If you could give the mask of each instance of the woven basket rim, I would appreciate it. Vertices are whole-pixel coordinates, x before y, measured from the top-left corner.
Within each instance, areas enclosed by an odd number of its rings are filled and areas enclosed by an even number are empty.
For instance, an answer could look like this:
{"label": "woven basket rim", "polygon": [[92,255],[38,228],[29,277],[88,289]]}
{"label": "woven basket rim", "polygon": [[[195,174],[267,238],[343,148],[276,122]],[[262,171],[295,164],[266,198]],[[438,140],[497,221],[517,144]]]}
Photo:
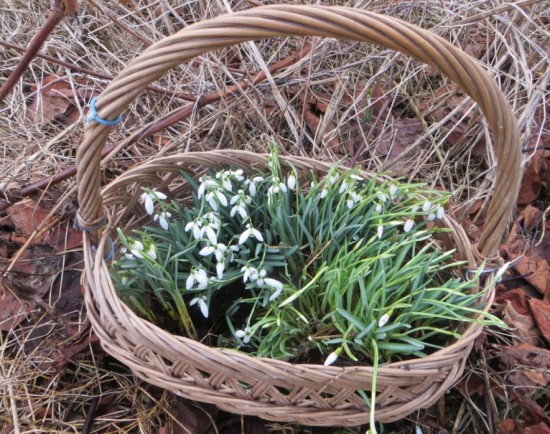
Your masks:
{"label": "woven basket rim", "polygon": [[[84,232],[85,271],[83,280],[86,288],[85,298],[90,321],[107,351],[127,364],[139,377],[192,399],[213,403],[224,409],[245,414],[254,414],[267,419],[315,425],[359,425],[369,421],[364,406],[359,405],[352,387],[336,388],[336,384],[368,382],[372,367],[362,366],[352,368],[316,365],[298,365],[271,359],[262,359],[231,350],[207,347],[195,341],[171,334],[138,317],[117,298],[103,255],[108,239],[105,224],[104,195],[115,187],[112,183],[101,191],[100,178],[101,152],[110,130],[108,126],[93,121],[86,125],[84,139],[77,153],[79,211],[76,220]],[[519,189],[519,175],[521,154],[516,122],[503,94],[492,79],[476,61],[441,38],[397,19],[353,8],[321,6],[276,5],[259,7],[193,24],[151,46],[126,66],[97,99],[98,116],[106,120],[115,120],[147,85],[171,67],[207,51],[247,41],[273,36],[316,35],[378,43],[422,60],[445,74],[469,94],[486,116],[492,135],[497,159],[495,192],[488,210],[486,225],[477,247],[470,245],[467,237],[458,223],[447,217],[446,222],[465,243],[464,249],[470,263],[479,263],[479,255],[486,257],[494,253],[511,215]],[[414,359],[380,367],[378,371],[379,398],[377,412],[378,421],[388,422],[405,417],[417,408],[426,407],[435,402],[460,375],[475,338],[483,329],[478,323],[466,327],[463,338],[423,359]],[[489,308],[495,290],[488,290],[485,308]],[[243,387],[238,379],[246,375],[250,388]],[[132,169],[117,180],[133,174]]]}

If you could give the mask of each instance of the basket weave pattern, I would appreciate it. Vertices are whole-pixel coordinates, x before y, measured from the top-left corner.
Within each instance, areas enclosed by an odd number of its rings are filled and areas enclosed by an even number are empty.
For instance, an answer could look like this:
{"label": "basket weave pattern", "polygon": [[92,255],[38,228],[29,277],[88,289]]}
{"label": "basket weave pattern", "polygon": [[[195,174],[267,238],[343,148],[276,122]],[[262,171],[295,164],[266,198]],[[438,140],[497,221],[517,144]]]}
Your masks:
{"label": "basket weave pattern", "polygon": [[[266,156],[242,151],[221,151],[181,154],[157,159],[131,169],[101,190],[100,185],[100,153],[109,133],[109,127],[93,122],[86,125],[84,141],[78,151],[79,225],[86,230],[84,237],[86,304],[95,331],[107,351],[130,367],[139,377],[190,399],[212,403],[225,410],[243,414],[253,414],[271,420],[295,422],[310,425],[358,425],[368,422],[368,408],[355,391],[372,389],[372,368],[368,366],[342,367],[296,364],[276,360],[255,358],[237,351],[208,347],[196,341],[171,334],[138,317],[117,297],[103,253],[114,227],[137,228],[147,220],[138,199],[144,186],[164,191],[173,199],[184,200],[189,197],[190,186],[176,182],[182,169],[199,174],[206,168],[227,165],[247,169],[266,165]],[[482,236],[477,246],[472,246],[458,223],[447,217],[443,223],[453,229],[454,244],[472,268],[479,266],[480,258],[494,254],[510,216],[518,191],[520,155],[516,123],[502,94],[486,72],[467,55],[435,35],[398,20],[361,10],[337,7],[279,5],[261,7],[194,24],[150,47],[123,70],[100,96],[97,104],[100,118],[115,119],[148,84],[179,63],[210,50],[261,38],[294,35],[316,35],[378,43],[417,58],[440,70],[460,86],[476,101],[488,120],[497,159],[496,184]],[[382,422],[397,420],[420,408],[431,406],[460,376],[474,340],[482,330],[482,326],[470,324],[460,339],[428,357],[382,366],[377,370],[377,419]],[[311,171],[324,172],[330,167],[325,163],[298,157],[286,157],[281,160],[304,173]],[[493,292],[489,290],[484,301],[487,309],[492,301]]]}

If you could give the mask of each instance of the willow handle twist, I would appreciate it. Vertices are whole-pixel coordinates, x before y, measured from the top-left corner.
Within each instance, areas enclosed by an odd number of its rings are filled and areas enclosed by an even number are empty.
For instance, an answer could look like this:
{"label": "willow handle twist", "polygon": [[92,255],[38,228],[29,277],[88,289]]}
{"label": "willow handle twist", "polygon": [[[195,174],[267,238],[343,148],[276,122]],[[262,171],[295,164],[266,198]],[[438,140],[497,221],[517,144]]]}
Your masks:
{"label": "willow handle twist", "polygon": [[[343,7],[287,5],[275,5],[259,7],[195,23],[154,44],[127,65],[99,96],[97,103],[99,117],[112,121],[151,83],[169,69],[189,59],[209,51],[253,40],[284,36],[321,36],[377,43],[416,58],[439,70],[469,94],[485,115],[492,135],[497,161],[495,190],[488,211],[485,226],[477,246],[483,256],[491,256],[500,242],[510,218],[519,192],[521,155],[517,125],[506,99],[488,73],[468,55],[436,35],[397,19],[362,10]],[[110,130],[108,126],[95,122],[86,124],[84,140],[77,152],[77,175],[79,210],[77,217],[82,228],[92,230],[102,223],[103,216],[103,203],[100,191],[100,170],[101,152]]]}

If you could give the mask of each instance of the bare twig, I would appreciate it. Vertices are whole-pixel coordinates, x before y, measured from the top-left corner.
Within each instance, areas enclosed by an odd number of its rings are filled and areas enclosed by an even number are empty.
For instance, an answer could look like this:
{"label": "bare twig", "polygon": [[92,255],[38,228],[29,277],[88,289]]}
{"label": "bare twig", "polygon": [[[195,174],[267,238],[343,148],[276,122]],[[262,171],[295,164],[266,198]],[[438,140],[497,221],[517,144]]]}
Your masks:
{"label": "bare twig", "polygon": [[[71,13],[73,9],[71,6],[67,6],[67,2],[60,0],[51,0],[52,8],[51,13],[46,22],[36,34],[31,41],[25,53],[13,72],[9,76],[7,80],[0,89],[0,104],[11,91],[18,81],[49,35],[64,17],[66,13]],[[68,3],[76,3],[76,0],[73,0]]]}

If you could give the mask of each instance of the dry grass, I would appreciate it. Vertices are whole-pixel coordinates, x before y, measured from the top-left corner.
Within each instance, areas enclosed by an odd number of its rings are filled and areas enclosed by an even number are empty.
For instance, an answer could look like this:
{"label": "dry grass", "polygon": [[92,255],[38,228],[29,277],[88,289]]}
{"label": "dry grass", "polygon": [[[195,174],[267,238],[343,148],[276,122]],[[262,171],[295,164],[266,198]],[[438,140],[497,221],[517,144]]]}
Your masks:
{"label": "dry grass", "polygon": [[[185,151],[230,148],[265,151],[269,137],[277,137],[287,153],[304,154],[331,161],[357,162],[372,170],[423,179],[431,184],[459,192],[462,199],[456,211],[465,212],[475,200],[490,198],[494,160],[491,150],[484,145],[488,130],[468,98],[457,101],[454,90],[434,96],[436,91],[449,82],[418,62],[379,47],[312,37],[310,54],[293,66],[268,75],[267,81],[198,111],[159,134],[113,154],[105,164],[106,181],[136,162],[180,149]],[[69,88],[98,92],[126,63],[150,44],[188,24],[216,15],[277,1],[227,0],[146,0],[125,1],[83,0],[76,13],[59,24],[40,52],[59,60],[62,64],[36,57],[16,88],[0,107],[0,174],[0,190],[16,189],[74,165],[86,107],[82,97],[69,97],[79,121],[69,120],[64,112],[51,123],[32,122],[25,116],[32,100],[41,96],[36,90],[46,77],[54,75]],[[545,132],[548,83],[550,79],[548,52],[548,2],[523,0],[512,4],[496,0],[388,1],[384,0],[316,2],[361,7],[388,14],[429,29],[478,56],[500,83],[520,122],[523,147],[530,150]],[[155,432],[170,418],[171,402],[169,394],[152,393],[123,369],[106,368],[90,355],[71,362],[61,371],[37,369],[45,353],[23,351],[26,330],[3,334],[0,349],[0,428],[7,432],[82,432],[91,404],[112,394],[115,404],[108,417],[95,419],[91,432]],[[281,39],[244,44],[241,48],[211,53],[179,67],[163,77],[129,109],[122,127],[114,131],[110,140],[124,140],[206,92],[219,91],[289,55],[291,49],[303,46],[303,40]],[[4,0],[0,8],[0,40],[25,46],[49,14],[49,1]],[[408,145],[399,158],[392,158],[377,150],[384,141],[397,146],[394,119],[417,117],[426,129]],[[462,401],[454,421],[456,432],[491,432],[472,402]],[[331,96],[315,133],[304,119],[304,102],[322,94]],[[391,114],[377,119],[376,128],[364,120],[377,100],[370,97],[374,85],[381,83]],[[0,85],[21,56],[19,50],[4,48],[0,49]],[[64,200],[74,204],[74,179],[48,189],[43,195],[58,200],[65,191]],[[458,123],[465,118],[465,139],[449,147],[450,126]],[[290,427],[280,427],[273,432],[292,432]],[[449,106],[443,117],[437,109]],[[424,101],[432,103],[422,111]],[[532,150],[524,152],[527,161]]]}

